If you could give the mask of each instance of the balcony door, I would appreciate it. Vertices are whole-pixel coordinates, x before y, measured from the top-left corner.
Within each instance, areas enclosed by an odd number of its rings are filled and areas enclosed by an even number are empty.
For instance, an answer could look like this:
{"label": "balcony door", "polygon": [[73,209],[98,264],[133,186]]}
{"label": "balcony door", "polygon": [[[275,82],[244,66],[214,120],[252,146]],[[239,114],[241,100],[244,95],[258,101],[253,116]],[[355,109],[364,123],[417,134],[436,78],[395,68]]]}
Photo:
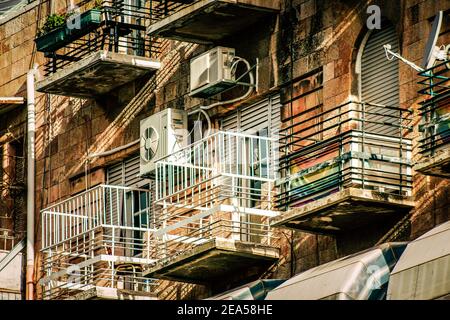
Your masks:
{"label": "balcony door", "polygon": [[[274,95],[255,104],[234,111],[223,118],[221,125],[223,131],[239,132],[262,137],[276,137],[280,127],[280,116],[281,112],[280,95]],[[241,174],[257,177],[267,175],[267,160],[270,155],[267,153],[268,147],[263,143],[257,143],[256,139],[246,138],[244,143],[236,146],[240,155],[242,155],[242,163],[237,166]],[[233,201],[240,207],[263,209],[267,196],[263,190],[264,186],[262,182],[255,179],[239,179],[234,193],[239,197]],[[261,223],[263,223],[264,217],[255,215],[245,215],[235,212],[232,217],[235,229],[240,229],[240,233],[234,238],[242,241],[259,242],[260,240]]]}
{"label": "balcony door", "polygon": [[[123,253],[128,256],[136,256],[142,254],[143,242],[143,232],[136,229],[137,228],[149,228],[151,222],[152,204],[153,200],[148,193],[139,191],[124,190],[123,192],[119,192],[111,195],[109,200],[114,213],[106,222],[118,226],[125,227],[115,230],[115,236],[118,237],[123,245]],[[150,190],[153,186],[151,181],[139,177],[139,172],[140,160],[139,156],[133,156],[111,166],[107,170],[107,184],[116,186],[133,187],[146,190]],[[133,230],[128,228],[134,228]]]}
{"label": "balcony door", "polygon": [[[395,27],[386,20],[382,22],[382,28],[378,30],[370,30],[363,40],[358,55],[356,70],[359,75],[359,94],[362,105],[357,106],[360,115],[364,120],[359,123],[358,127],[361,132],[361,138],[355,138],[352,144],[352,151],[373,155],[396,157],[401,157],[400,146],[402,135],[400,124],[401,115],[399,111],[391,108],[400,106],[399,87],[399,59],[387,60],[383,45],[390,44],[394,52],[400,52],[399,40]],[[406,173],[407,167],[399,164],[385,161],[378,161],[371,159],[352,159],[353,167],[356,168],[353,183],[359,186],[363,184],[365,188],[372,188],[383,191],[399,188],[395,185],[400,176]]]}

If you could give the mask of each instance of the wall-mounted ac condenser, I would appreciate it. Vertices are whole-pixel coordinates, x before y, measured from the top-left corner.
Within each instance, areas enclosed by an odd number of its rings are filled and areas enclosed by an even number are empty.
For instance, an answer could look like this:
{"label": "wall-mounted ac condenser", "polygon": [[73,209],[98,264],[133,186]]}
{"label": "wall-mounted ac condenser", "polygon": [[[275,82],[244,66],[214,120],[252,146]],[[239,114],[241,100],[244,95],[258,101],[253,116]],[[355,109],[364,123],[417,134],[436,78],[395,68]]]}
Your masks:
{"label": "wall-mounted ac condenser", "polygon": [[168,108],[141,121],[140,126],[140,134],[141,138],[140,145],[140,175],[144,177],[148,177],[152,175],[156,167],[155,163],[156,161],[177,151],[186,146],[186,139],[185,134],[187,127],[187,112],[183,110]]}
{"label": "wall-mounted ac condenser", "polygon": [[235,77],[232,72],[232,64],[235,57],[235,49],[223,47],[216,47],[192,59],[190,65],[190,96],[202,98],[208,98],[235,86]]}

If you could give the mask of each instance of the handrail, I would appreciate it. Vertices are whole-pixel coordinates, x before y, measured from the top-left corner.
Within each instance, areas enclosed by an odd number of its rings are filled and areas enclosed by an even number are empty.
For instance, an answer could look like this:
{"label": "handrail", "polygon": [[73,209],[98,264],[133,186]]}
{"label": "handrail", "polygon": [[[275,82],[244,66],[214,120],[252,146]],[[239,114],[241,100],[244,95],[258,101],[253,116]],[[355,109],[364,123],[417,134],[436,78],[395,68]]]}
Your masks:
{"label": "handrail", "polygon": [[[156,159],[155,158],[155,162],[163,162],[164,160],[165,159],[173,157],[174,154],[181,153],[188,150],[200,145],[210,140],[216,136],[225,135],[233,136],[252,139],[259,139],[272,142],[276,142],[278,140],[275,138],[261,136],[257,136],[249,134],[239,132],[223,131],[218,131],[211,134],[206,137],[178,150],[175,152],[166,156]],[[168,163],[172,163],[169,159]]]}

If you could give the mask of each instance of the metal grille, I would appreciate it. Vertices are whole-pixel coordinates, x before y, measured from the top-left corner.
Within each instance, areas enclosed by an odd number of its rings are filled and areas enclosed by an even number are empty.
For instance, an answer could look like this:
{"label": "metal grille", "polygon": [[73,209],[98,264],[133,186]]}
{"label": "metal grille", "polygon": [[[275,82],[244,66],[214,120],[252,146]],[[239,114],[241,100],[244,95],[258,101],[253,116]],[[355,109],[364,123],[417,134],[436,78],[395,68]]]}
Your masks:
{"label": "metal grille", "polygon": [[[299,121],[295,124],[284,128],[280,135],[280,151],[284,156],[279,160],[283,178],[277,181],[281,189],[277,197],[277,207],[286,209],[303,205],[348,187],[355,187],[406,196],[411,194],[412,181],[410,160],[412,144],[410,139],[405,138],[410,128],[411,116],[409,111],[394,107],[355,102],[349,102],[325,111],[320,106],[308,109],[299,115]],[[381,130],[391,134],[380,134]]]}
{"label": "metal grille", "polygon": [[43,255],[42,270],[44,276],[41,282],[44,299],[62,299],[97,286],[118,289],[126,289],[135,291],[152,292],[157,284],[155,280],[142,277],[142,266],[150,263],[147,243],[146,239],[153,230],[154,218],[151,203],[151,190],[115,186],[101,185],[42,210],[41,214],[42,250]]}
{"label": "metal grille", "polygon": [[419,141],[420,152],[427,156],[432,156],[445,148],[450,140],[450,112],[449,108],[450,96],[450,67],[450,62],[446,61],[437,65],[430,69],[420,73],[422,80],[419,82],[423,88],[418,92],[426,96],[425,99],[421,104],[420,110],[422,118],[421,124],[419,128],[422,133],[422,137]]}
{"label": "metal grille", "polygon": [[274,155],[274,138],[231,132],[217,132],[157,161],[156,166],[156,203],[159,207],[155,214],[157,231],[148,240],[150,248],[150,257],[160,263],[164,264],[177,255],[206,242],[217,238],[246,241],[268,245],[273,245],[274,238],[269,225],[269,218],[278,214],[272,210],[272,197],[276,171]]}
{"label": "metal grille", "polygon": [[[391,44],[393,51],[399,51],[399,44],[395,29],[392,25],[381,29],[372,31],[364,48],[361,63],[361,97],[362,101],[378,105],[399,106],[399,63],[397,59],[390,61],[387,60],[383,46],[385,44]],[[383,120],[382,116],[376,113],[368,113],[367,118],[375,123],[367,123],[367,130],[376,131],[381,134],[394,135],[398,135],[398,129],[394,126],[384,126],[377,123]],[[395,110],[386,109],[381,113],[384,115],[391,115],[395,116]],[[394,122],[396,118],[392,118]]]}
{"label": "metal grille", "polygon": [[[53,73],[69,65],[86,57],[90,54],[102,50],[151,58],[156,58],[160,51],[160,41],[149,37],[145,33],[146,28],[150,25],[151,16],[150,12],[150,8],[146,1],[129,1],[103,0],[98,8],[87,10],[79,15],[81,23],[81,29],[71,29],[68,31],[64,31],[65,26],[51,32],[60,30],[61,34],[52,36],[53,37],[59,37],[59,41],[46,49],[38,49],[44,51],[47,58],[49,58],[45,69],[47,74]],[[87,14],[90,12],[100,12],[101,17],[99,22],[96,17],[93,23]],[[95,1],[88,2],[93,4]]]}

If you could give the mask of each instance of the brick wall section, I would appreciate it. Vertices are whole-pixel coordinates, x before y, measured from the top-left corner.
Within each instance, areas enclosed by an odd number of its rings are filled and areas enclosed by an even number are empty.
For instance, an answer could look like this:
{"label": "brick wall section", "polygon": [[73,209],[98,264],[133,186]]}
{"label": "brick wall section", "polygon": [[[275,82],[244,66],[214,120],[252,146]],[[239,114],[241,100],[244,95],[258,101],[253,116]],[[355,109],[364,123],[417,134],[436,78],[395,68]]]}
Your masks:
{"label": "brick wall section", "polygon": [[[450,214],[449,181],[445,179],[424,176],[418,173],[414,173],[413,178],[413,191],[416,201],[416,205],[411,219],[410,240],[418,237],[438,224],[450,220]],[[428,35],[431,30],[431,24],[434,18],[435,13],[439,10],[449,10],[450,4],[446,1],[406,1],[404,8],[405,12],[404,29],[404,34],[402,46],[404,56],[420,66],[422,60]],[[413,156],[413,162],[420,160],[420,156],[417,143],[420,138],[420,133],[418,130],[418,124],[420,120],[418,103],[424,99],[416,93],[421,88],[417,83],[417,77],[414,70],[405,65],[401,65],[400,74],[400,82],[401,86],[400,97],[402,106],[409,107],[414,109]],[[450,43],[449,25],[444,22],[442,25],[441,33],[446,33],[438,38],[438,45],[446,44]]]}
{"label": "brick wall section", "polygon": [[[68,197],[86,186],[84,174],[85,166],[79,162],[91,147],[105,137],[105,132],[110,135],[102,150],[110,149],[138,139],[139,133],[139,121],[149,115],[167,107],[183,107],[190,109],[202,101],[188,97],[189,69],[189,58],[210,48],[205,46],[200,46],[186,56],[185,47],[171,41],[165,48],[165,54],[176,52],[181,56],[181,64],[177,65],[167,82],[155,91],[148,103],[135,111],[119,130],[111,130],[111,125],[148,79],[144,79],[124,87],[113,94],[97,101],[37,94],[36,179],[36,218],[40,209],[50,204]],[[249,103],[268,93],[277,89],[292,78],[296,79],[309,72],[323,68],[323,101],[325,107],[332,107],[357,94],[355,59],[365,28],[367,1],[354,1],[286,0],[282,2],[283,11],[280,16],[272,21],[267,21],[236,37],[226,40],[224,45],[235,46],[238,54],[253,61],[256,56],[260,59],[260,92],[243,103]],[[34,51],[34,40],[36,32],[37,8],[31,6],[28,11],[0,26],[0,96],[25,96],[26,73],[35,62],[42,66],[45,60],[42,54]],[[333,237],[281,230],[279,234],[283,257],[264,277],[286,278],[315,266],[370,245],[370,241],[355,247],[356,238],[348,238],[339,244]],[[401,40],[402,55],[420,64],[429,30],[429,19],[433,17],[438,9],[444,10],[449,9],[450,5],[446,0],[411,0],[397,1],[371,1],[382,8],[382,13],[394,23]],[[417,202],[412,219],[410,239],[416,238],[437,224],[450,219],[448,194],[450,189],[447,181],[414,174],[414,192]],[[417,108],[417,104],[421,99],[418,95],[417,77],[410,67],[400,63],[401,106]],[[104,181],[104,166],[134,152],[138,148],[130,148],[113,157],[101,158],[88,164],[87,185],[91,186]],[[208,290],[202,287],[168,282],[164,299],[206,297]],[[12,124],[23,132],[25,122],[25,110],[0,116],[0,133]],[[233,109],[235,105],[213,110],[217,117]],[[448,39],[441,38],[439,43],[449,43]],[[224,95],[224,99],[237,93],[232,92]],[[42,17],[49,11],[45,6]],[[413,136],[418,137],[417,126]],[[38,232],[37,250],[40,248]],[[286,9],[292,3],[292,10]]]}

